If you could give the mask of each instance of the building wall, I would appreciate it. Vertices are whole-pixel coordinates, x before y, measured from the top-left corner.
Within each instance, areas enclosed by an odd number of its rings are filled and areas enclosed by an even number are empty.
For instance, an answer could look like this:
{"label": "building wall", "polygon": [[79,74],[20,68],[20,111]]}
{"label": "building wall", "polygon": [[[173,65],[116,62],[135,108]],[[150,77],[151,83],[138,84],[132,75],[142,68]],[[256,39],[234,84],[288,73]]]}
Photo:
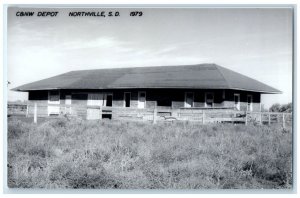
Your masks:
{"label": "building wall", "polygon": [[27,95],[29,95],[28,105],[28,114],[29,116],[33,116],[34,112],[34,104],[37,104],[38,108],[37,109],[37,114],[42,117],[47,116],[48,116],[48,111],[47,107],[48,101],[48,91],[32,91]]}
{"label": "building wall", "polygon": [[[113,100],[112,107],[125,107],[124,96],[124,92],[131,92],[131,100],[130,105],[133,109],[138,107],[138,91],[146,91],[146,108],[154,109],[157,105],[158,107],[163,106],[167,108],[180,108],[185,107],[185,93],[190,92],[194,93],[194,100],[193,107],[205,108],[205,93],[210,92],[214,93],[214,107],[225,108],[234,108],[234,93],[240,93],[240,110],[245,111],[247,110],[247,95],[252,95],[253,99],[253,111],[260,111],[260,93],[250,92],[245,91],[223,90],[199,90],[191,89],[187,90],[171,89],[144,89],[138,90],[134,89],[129,90],[105,90],[102,92],[108,93],[108,92],[113,94]],[[71,95],[72,101],[72,106],[78,106],[78,107],[87,105],[88,93],[102,93],[98,90],[60,90],[60,104],[65,104],[65,99],[66,95]],[[29,104],[37,103],[38,105],[42,105],[46,106],[48,103],[48,91],[31,91],[29,94]],[[87,115],[86,106],[77,112],[73,112],[75,115],[78,114],[85,116]],[[47,115],[47,107],[43,108],[38,108],[38,114]],[[29,108],[29,114],[33,113],[32,108]],[[62,112],[64,109],[61,109]]]}
{"label": "building wall", "polygon": [[246,111],[247,109],[247,96],[250,95],[251,95],[253,100],[252,103],[252,111],[260,111],[261,101],[261,94],[257,92],[240,91],[230,90],[226,90],[225,95],[225,102],[224,106],[234,106],[234,95],[235,93],[240,94],[240,110],[242,111]]}

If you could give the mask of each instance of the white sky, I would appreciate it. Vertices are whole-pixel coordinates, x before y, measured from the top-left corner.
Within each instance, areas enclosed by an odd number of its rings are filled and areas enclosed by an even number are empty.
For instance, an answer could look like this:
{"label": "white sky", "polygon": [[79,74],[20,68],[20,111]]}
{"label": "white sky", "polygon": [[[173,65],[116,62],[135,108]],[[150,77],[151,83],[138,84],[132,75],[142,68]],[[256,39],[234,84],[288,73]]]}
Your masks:
{"label": "white sky", "polygon": [[[143,11],[143,17],[130,17],[129,12],[137,9],[32,9],[8,8],[8,25],[7,36],[8,54],[7,61],[8,79],[11,83],[9,89],[24,84],[56,75],[73,70],[120,67],[174,65],[209,63],[215,63],[253,78],[280,90],[284,94],[263,95],[262,102],[266,108],[275,102],[282,103],[292,102],[292,35],[293,31],[292,10],[280,8],[270,9],[220,9],[138,9]],[[118,10],[121,16],[113,18],[91,17],[68,17],[68,11],[112,11]],[[53,18],[47,17],[16,17],[16,11],[47,11],[45,10],[59,11],[58,16]],[[26,100],[28,94],[17,92],[9,91],[7,100]]]}

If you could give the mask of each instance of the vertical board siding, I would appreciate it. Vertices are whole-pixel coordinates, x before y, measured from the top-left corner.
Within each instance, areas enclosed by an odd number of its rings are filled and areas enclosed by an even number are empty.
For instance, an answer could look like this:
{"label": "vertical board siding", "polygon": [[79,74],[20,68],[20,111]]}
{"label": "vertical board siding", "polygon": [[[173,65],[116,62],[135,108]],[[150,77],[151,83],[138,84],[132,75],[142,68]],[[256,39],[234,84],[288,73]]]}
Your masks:
{"label": "vertical board siding", "polygon": [[[214,92],[214,107],[219,108],[234,108],[234,93],[240,94],[240,111],[247,111],[247,95],[250,94],[253,96],[253,101],[252,106],[254,112],[260,111],[260,93],[250,92],[245,91],[227,90],[201,90],[193,89],[195,90],[187,89],[139,89],[141,90],[133,89],[124,89],[122,90],[119,89],[115,90],[60,90],[60,96],[61,104],[65,104],[65,96],[70,94],[72,99],[71,106],[83,106],[87,105],[88,93],[107,93],[109,92],[113,94],[113,98],[112,107],[124,107],[124,92],[131,92],[131,97],[130,108],[138,108],[138,91],[146,91],[146,109],[162,108],[166,108],[179,109],[184,107],[185,99],[185,93],[190,92],[194,93],[194,107],[202,108],[205,107],[205,93],[210,92]],[[29,103],[37,102],[39,104],[47,104],[48,98],[48,91],[29,91]],[[76,115],[82,115],[87,114],[87,110],[84,114],[80,108],[77,113],[75,107],[73,114]],[[42,115],[47,113],[46,109],[42,110],[38,113]],[[159,104],[169,104],[171,106],[159,106]],[[29,114],[33,113],[29,107]],[[168,102],[164,103],[163,100],[169,100]],[[64,109],[59,110],[64,112]]]}

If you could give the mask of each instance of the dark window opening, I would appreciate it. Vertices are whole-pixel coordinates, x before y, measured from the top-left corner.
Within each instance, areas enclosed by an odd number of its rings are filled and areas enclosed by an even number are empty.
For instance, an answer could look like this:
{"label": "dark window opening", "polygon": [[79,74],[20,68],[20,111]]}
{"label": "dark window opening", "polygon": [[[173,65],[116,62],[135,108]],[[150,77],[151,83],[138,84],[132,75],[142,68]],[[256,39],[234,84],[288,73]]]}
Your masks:
{"label": "dark window opening", "polygon": [[194,99],[194,94],[191,92],[187,92],[186,94],[185,103],[186,101],[185,107],[193,107]]}
{"label": "dark window opening", "polygon": [[206,96],[206,107],[212,108],[213,106],[214,101],[214,97],[212,93],[207,93]]}
{"label": "dark window opening", "polygon": [[171,107],[172,106],[172,102],[170,98],[162,98],[158,100],[157,101],[157,106],[166,106]]}
{"label": "dark window opening", "polygon": [[102,114],[102,119],[112,119],[112,114]]}
{"label": "dark window opening", "polygon": [[125,100],[125,107],[130,107],[130,103],[131,95],[130,93],[126,93],[124,94]]}
{"label": "dark window opening", "polygon": [[252,102],[252,97],[253,96],[249,95],[247,97],[247,109],[248,111],[252,111],[252,106],[253,100]]}
{"label": "dark window opening", "polygon": [[112,95],[107,95],[106,101],[107,100],[106,102],[106,106],[109,107],[113,106],[112,105],[112,99],[113,99]]}
{"label": "dark window opening", "polygon": [[140,98],[143,98],[144,101],[145,95],[146,97],[145,93],[146,92],[140,92]]}
{"label": "dark window opening", "polygon": [[49,116],[54,117],[60,116],[59,115],[59,113],[50,113]]}
{"label": "dark window opening", "polygon": [[57,90],[53,91],[50,91],[49,94],[49,101],[54,102],[55,101],[59,101],[59,91],[55,91]]}

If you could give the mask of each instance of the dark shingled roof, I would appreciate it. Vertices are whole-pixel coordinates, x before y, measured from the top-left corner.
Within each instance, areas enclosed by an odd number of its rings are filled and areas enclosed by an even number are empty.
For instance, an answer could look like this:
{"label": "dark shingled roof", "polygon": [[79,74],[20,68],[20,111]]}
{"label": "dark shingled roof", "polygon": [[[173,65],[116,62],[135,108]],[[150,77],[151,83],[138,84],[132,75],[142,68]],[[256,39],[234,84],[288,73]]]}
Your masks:
{"label": "dark shingled roof", "polygon": [[173,88],[206,89],[225,89],[244,90],[265,93],[280,93],[280,91],[265,84],[241,74],[215,64],[200,64],[196,65],[174,66],[141,67],[131,68],[104,69],[72,71],[56,76],[17,87],[12,90],[19,91],[45,90],[56,89],[108,89],[143,88]]}

